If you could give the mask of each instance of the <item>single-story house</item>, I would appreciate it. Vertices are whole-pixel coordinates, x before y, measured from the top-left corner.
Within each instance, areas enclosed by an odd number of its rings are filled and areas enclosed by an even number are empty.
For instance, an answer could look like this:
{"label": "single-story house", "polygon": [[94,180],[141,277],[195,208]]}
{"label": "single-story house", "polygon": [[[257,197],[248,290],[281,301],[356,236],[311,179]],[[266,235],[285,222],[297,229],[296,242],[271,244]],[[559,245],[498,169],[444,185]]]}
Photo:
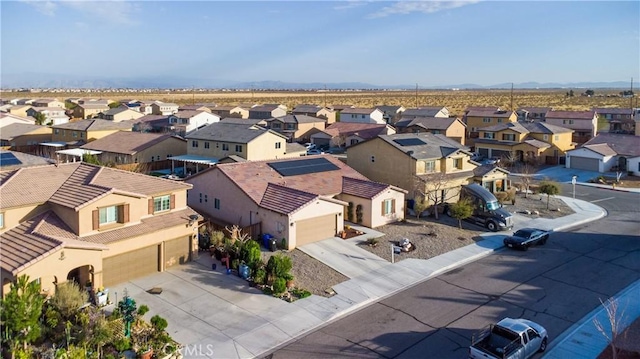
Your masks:
{"label": "single-story house", "polygon": [[597,172],[622,171],[636,176],[640,176],[640,137],[633,135],[605,133],[601,133],[580,147],[567,152],[566,168],[572,168]]}

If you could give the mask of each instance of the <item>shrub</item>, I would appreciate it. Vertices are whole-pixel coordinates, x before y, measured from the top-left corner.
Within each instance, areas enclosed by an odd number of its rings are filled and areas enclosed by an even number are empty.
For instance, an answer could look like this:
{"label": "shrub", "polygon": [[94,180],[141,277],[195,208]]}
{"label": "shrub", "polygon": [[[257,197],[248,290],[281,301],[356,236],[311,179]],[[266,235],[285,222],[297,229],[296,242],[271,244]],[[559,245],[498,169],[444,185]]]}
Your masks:
{"label": "shrub", "polygon": [[500,203],[503,203],[507,201],[509,197],[509,194],[506,192],[496,192],[495,195],[497,199]]}
{"label": "shrub", "polygon": [[285,277],[289,273],[292,268],[292,263],[291,258],[281,255],[273,255],[269,260],[266,267],[267,274],[273,277]]}
{"label": "shrub", "polygon": [[307,290],[296,288],[290,290],[291,294],[300,299],[302,299],[311,296],[311,292],[310,292]]}
{"label": "shrub", "polygon": [[375,237],[371,238],[369,238],[367,239],[367,243],[372,246],[374,246],[378,244],[379,240],[379,238]]}
{"label": "shrub", "polygon": [[149,311],[149,307],[146,305],[140,305],[140,306],[137,310],[138,315],[143,316]]}
{"label": "shrub", "polygon": [[123,337],[125,338],[118,338],[113,344],[114,348],[119,352],[123,352],[130,349],[131,348],[131,344],[129,338]]}
{"label": "shrub", "polygon": [[285,279],[281,277],[277,277],[274,281],[273,286],[273,290],[274,294],[278,295],[284,293],[286,290],[286,281]]}
{"label": "shrub", "polygon": [[80,288],[78,284],[72,281],[68,281],[57,286],[56,293],[51,299],[51,303],[59,312],[64,320],[70,319],[88,300],[88,294],[84,289]]}
{"label": "shrub", "polygon": [[258,268],[254,273],[253,278],[254,282],[260,284],[264,284],[265,282],[266,276],[266,272],[264,268]]}
{"label": "shrub", "polygon": [[151,319],[150,321],[156,331],[161,332],[162,332],[167,328],[168,324],[168,322],[163,318],[158,315],[154,315]]}
{"label": "shrub", "polygon": [[256,270],[260,266],[261,262],[261,253],[260,246],[257,241],[249,240],[242,247],[240,251],[240,260],[245,262],[252,270]]}

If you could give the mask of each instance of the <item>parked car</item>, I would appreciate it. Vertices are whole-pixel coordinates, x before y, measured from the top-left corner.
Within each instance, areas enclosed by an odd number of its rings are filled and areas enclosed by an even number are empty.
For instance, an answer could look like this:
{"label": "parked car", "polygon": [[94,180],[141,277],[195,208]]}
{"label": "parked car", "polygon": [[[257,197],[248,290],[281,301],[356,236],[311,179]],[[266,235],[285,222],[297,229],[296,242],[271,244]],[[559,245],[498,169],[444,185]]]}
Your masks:
{"label": "parked car", "polygon": [[311,150],[307,150],[307,155],[317,155],[324,154],[324,152],[320,150],[316,149],[309,149]]}
{"label": "parked car", "polygon": [[[476,183],[462,186],[460,192],[460,199],[469,199],[473,205],[473,213],[467,220],[480,225],[484,226],[489,230],[494,232],[502,230],[510,230],[514,227],[513,215],[503,208],[501,204],[493,194],[485,188]],[[444,204],[444,210],[447,215],[452,217],[452,213],[449,204]]]}
{"label": "parked car", "polygon": [[530,228],[523,228],[513,233],[513,235],[506,237],[503,241],[505,245],[510,248],[517,248],[525,251],[531,246],[539,244],[541,245],[545,245],[549,237],[549,232],[540,229]]}
{"label": "parked car", "polygon": [[316,149],[316,145],[312,143],[305,143],[305,148],[308,150]]}
{"label": "parked car", "polygon": [[482,160],[483,160],[484,157],[480,154],[478,153],[473,153],[470,160],[478,162]]}
{"label": "parked car", "polygon": [[484,164],[496,164],[500,163],[500,158],[498,157],[492,157],[484,160]]}
{"label": "parked car", "polygon": [[531,321],[524,319],[519,319],[505,318],[496,324],[492,324],[479,332],[474,334],[472,338],[472,343],[469,349],[469,358],[476,359],[486,359],[490,358],[501,359],[524,359],[529,358],[539,352],[545,352],[548,342],[548,335],[546,329],[540,325]]}

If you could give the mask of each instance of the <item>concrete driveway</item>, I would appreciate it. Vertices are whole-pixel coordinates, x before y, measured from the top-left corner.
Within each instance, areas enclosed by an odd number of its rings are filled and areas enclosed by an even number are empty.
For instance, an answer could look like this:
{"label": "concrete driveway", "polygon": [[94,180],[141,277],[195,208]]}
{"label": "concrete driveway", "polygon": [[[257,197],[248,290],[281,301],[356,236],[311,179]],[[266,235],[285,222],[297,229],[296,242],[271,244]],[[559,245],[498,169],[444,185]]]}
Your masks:
{"label": "concrete driveway", "polygon": [[564,166],[555,166],[553,167],[549,167],[536,172],[535,178],[540,180],[545,179],[549,179],[558,182],[564,183],[571,182],[573,175],[577,176],[577,182],[587,182],[592,179],[604,174],[602,173],[591,171],[572,169],[565,168]]}

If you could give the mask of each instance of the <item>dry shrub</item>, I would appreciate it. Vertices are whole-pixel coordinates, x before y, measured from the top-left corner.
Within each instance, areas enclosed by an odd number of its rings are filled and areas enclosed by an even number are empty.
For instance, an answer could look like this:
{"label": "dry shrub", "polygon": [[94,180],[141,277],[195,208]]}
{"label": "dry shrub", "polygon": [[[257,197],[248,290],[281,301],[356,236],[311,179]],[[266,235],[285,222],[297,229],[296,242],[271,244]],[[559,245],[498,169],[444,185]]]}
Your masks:
{"label": "dry shrub", "polygon": [[499,202],[502,203],[506,202],[509,198],[509,194],[506,192],[496,192],[495,195]]}

